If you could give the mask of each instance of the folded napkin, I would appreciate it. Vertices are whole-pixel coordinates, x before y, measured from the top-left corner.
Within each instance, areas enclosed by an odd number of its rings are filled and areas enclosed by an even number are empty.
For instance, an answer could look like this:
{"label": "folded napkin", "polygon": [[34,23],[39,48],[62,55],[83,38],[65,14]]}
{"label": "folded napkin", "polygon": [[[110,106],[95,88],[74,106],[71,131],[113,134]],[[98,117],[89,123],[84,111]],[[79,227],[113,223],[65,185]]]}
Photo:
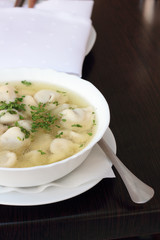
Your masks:
{"label": "folded napkin", "polygon": [[[114,173],[112,169],[112,165],[110,161],[106,156],[97,143],[87,158],[81,165],[69,174],[62,178],[56,181],[43,185],[35,187],[21,188],[13,188],[0,186],[0,194],[1,194],[14,191],[22,193],[38,193],[43,191],[47,188],[50,187],[69,188],[73,188],[73,189],[82,185],[96,180],[100,180],[104,178],[111,178],[115,177]],[[116,144],[112,133],[110,129],[107,129],[106,134],[105,132],[104,138],[115,153],[116,153]]]}
{"label": "folded napkin", "polygon": [[56,0],[49,0],[47,1],[41,1],[37,4],[35,6],[36,9],[46,10],[51,12],[58,11],[63,11],[69,13],[70,13],[76,16],[80,16],[84,18],[90,18],[92,13],[93,5],[93,0]]}
{"label": "folded napkin", "polygon": [[13,8],[13,1],[5,0],[5,2],[1,0],[0,5],[0,68],[28,67],[49,68],[62,72],[66,72],[80,76],[82,75],[82,70],[83,62],[87,52],[87,48],[88,40],[90,36],[92,27],[92,23],[90,18],[94,1],[85,1],[63,0],[53,1],[55,0],[41,1],[36,4],[34,9],[22,8]]}

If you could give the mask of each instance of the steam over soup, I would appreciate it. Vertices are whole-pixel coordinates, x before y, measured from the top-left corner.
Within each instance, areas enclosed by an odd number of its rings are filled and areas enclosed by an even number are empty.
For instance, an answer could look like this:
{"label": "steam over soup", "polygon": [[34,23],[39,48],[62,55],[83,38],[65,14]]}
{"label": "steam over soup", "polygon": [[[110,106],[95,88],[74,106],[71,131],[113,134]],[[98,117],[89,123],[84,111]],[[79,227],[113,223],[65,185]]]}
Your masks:
{"label": "steam over soup", "polygon": [[94,134],[96,126],[95,115],[93,107],[91,106],[80,97],[70,91],[62,89],[57,86],[43,84],[33,83],[24,80],[20,82],[11,82],[0,85],[0,167],[14,167],[19,168],[36,166],[49,164],[66,158],[82,150],[89,142]]}

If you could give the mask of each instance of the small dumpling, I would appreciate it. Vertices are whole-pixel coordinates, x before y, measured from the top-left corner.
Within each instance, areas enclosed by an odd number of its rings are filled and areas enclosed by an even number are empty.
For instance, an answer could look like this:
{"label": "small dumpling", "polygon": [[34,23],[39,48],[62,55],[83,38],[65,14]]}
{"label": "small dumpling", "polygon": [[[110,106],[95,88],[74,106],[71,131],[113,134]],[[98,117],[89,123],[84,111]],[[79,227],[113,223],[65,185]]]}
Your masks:
{"label": "small dumpling", "polygon": [[59,113],[60,112],[64,110],[69,108],[70,105],[65,103],[63,104],[62,104],[56,107],[52,112],[54,115],[58,115]]}
{"label": "small dumpling", "polygon": [[61,138],[57,138],[53,140],[50,145],[50,150],[52,154],[53,152],[53,158],[55,162],[55,158],[57,161],[60,160],[64,159],[74,154],[78,148],[78,145],[67,139]]}
{"label": "small dumpling", "polygon": [[45,90],[41,90],[36,93],[35,93],[34,97],[37,102],[37,103],[41,103],[46,104],[47,102],[47,104],[46,108],[50,110],[51,110],[55,108],[61,104],[66,103],[68,99],[69,98],[65,95],[59,93],[55,91],[44,89]]}
{"label": "small dumpling", "polygon": [[32,121],[30,120],[19,120],[18,122],[19,126],[20,126],[29,131],[31,131],[32,123]]}
{"label": "small dumpling", "polygon": [[14,102],[17,96],[16,95],[14,87],[6,85],[2,86],[0,88],[0,101],[5,101],[6,103],[13,102]]}
{"label": "small dumpling", "polygon": [[25,105],[25,109],[26,109],[25,113],[27,116],[31,116],[31,111],[32,111],[30,107],[31,106],[36,106],[37,107],[38,106],[37,103],[33,97],[29,95],[26,95],[23,100],[23,102]]}
{"label": "small dumpling", "polygon": [[93,109],[92,107],[86,107],[88,108],[83,108],[67,109],[63,110],[60,114],[61,118],[61,121],[60,122],[63,128],[70,129],[74,131],[79,132],[86,131],[92,128],[93,125],[94,115],[93,113],[92,115]]}
{"label": "small dumpling", "polygon": [[8,128],[6,125],[0,124],[0,135],[4,133]]}
{"label": "small dumpling", "polygon": [[0,167],[8,167],[6,168],[12,167],[16,164],[17,160],[17,157],[15,153],[14,152],[6,151],[1,151],[0,154]]}
{"label": "small dumpling", "polygon": [[4,149],[13,150],[18,150],[27,146],[30,144],[30,140],[29,138],[25,139],[25,134],[21,131],[19,127],[12,127],[8,129],[5,133],[0,136],[0,147]]}
{"label": "small dumpling", "polygon": [[[57,115],[63,111],[63,110],[68,109],[72,109],[77,108],[77,105],[70,104],[64,103],[65,104],[61,104],[56,107],[52,112],[54,115]],[[61,114],[60,115],[61,117]]]}
{"label": "small dumpling", "polygon": [[30,151],[24,154],[21,159],[21,162],[19,162],[19,166],[21,166],[21,163],[23,167],[27,167],[41,165],[46,164],[46,156],[45,152],[44,154],[40,154],[42,153],[38,150],[34,150]]}
{"label": "small dumpling", "polygon": [[60,96],[60,94],[54,91],[50,90],[44,90],[46,89],[42,90],[41,90],[36,93],[35,93],[34,97],[38,104],[40,101],[40,103],[44,103],[53,102],[57,100]]}
{"label": "small dumpling", "polygon": [[[5,124],[11,124],[19,120],[19,115],[20,115],[18,111],[14,109],[12,109],[12,113],[11,113],[7,110],[1,110],[0,113],[0,123]],[[13,113],[14,111],[14,115]]]}
{"label": "small dumpling", "polygon": [[89,135],[86,133],[78,133],[74,131],[68,130],[62,130],[57,132],[59,133],[57,134],[61,134],[62,133],[63,138],[69,139],[70,140],[74,142],[74,143],[81,144],[85,144],[89,138]]}

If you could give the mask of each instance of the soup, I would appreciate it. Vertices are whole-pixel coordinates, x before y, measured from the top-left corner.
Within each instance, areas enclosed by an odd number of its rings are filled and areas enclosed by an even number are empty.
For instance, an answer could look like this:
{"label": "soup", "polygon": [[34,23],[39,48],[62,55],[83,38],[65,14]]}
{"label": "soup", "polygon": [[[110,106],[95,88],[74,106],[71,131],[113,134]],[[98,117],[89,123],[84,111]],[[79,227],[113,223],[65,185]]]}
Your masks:
{"label": "soup", "polygon": [[96,130],[96,120],[93,107],[91,106],[83,99],[67,89],[63,89],[57,86],[29,82],[24,80],[23,81],[6,83],[0,85],[0,167],[8,167],[19,168],[30,167],[49,164],[58,161],[62,160],[73,155],[83,149],[90,141]]}

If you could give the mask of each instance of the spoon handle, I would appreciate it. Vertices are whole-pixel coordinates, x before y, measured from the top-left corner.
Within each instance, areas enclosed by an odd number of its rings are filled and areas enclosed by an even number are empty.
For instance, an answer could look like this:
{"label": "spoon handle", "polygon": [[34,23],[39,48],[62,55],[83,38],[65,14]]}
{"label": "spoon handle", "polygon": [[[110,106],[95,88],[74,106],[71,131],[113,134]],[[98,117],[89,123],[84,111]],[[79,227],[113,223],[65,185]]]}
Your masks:
{"label": "spoon handle", "polygon": [[101,148],[112,163],[121,177],[124,183],[133,202],[138,203],[144,203],[148,201],[152,198],[154,194],[154,190],[139,179],[128,169],[127,168],[114,153],[112,150],[103,138],[98,142],[98,143]]}

